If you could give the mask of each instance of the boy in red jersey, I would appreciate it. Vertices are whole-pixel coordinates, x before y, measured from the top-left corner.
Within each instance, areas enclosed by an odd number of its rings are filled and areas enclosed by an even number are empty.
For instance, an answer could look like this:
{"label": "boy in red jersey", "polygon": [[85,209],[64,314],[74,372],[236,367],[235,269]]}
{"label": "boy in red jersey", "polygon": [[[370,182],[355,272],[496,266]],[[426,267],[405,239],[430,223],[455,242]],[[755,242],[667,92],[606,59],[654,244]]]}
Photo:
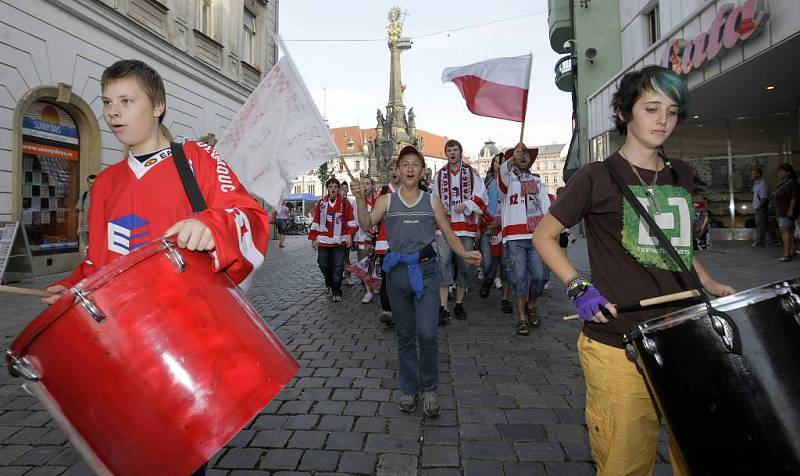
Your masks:
{"label": "boy in red jersey", "polygon": [[[266,213],[248,193],[228,166],[208,144],[190,141],[181,145],[208,208],[195,214],[177,171],[169,142],[160,129],[166,110],[166,95],[162,79],[153,68],[138,60],[121,60],[106,69],[101,76],[103,116],[112,133],[128,149],[128,157],[99,173],[92,191],[92,203],[89,212],[89,245],[86,258],[71,275],[50,285],[46,290],[54,295],[44,300],[52,304],[71,287],[104,265],[162,236],[176,235],[177,246],[193,251],[209,251],[213,258],[214,271],[225,272],[240,286],[246,284],[255,269],[263,263],[268,241],[268,218]],[[205,474],[204,464],[195,474]]]}

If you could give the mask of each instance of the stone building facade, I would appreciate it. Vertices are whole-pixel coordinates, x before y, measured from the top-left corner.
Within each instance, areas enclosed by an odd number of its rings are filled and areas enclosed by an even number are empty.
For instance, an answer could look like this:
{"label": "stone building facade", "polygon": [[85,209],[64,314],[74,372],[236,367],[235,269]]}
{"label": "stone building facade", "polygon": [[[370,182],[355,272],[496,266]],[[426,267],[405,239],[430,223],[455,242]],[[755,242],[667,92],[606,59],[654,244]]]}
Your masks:
{"label": "stone building facade", "polygon": [[123,148],[103,122],[99,80],[104,69],[119,59],[141,59],[156,68],[164,78],[167,95],[167,112],[163,124],[173,137],[197,138],[211,133],[219,137],[258,82],[277,60],[278,1],[265,0],[0,0],[0,127],[0,221],[22,221],[28,237],[37,273],[52,273],[71,269],[79,259],[76,203],[86,188],[86,177],[123,158]]}

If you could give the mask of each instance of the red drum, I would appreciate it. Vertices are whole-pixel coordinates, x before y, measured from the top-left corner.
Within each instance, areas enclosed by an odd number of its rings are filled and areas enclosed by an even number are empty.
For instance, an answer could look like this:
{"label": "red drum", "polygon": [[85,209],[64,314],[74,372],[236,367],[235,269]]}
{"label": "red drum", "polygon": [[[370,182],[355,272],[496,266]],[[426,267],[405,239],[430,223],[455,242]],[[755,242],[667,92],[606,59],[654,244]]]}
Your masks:
{"label": "red drum", "polygon": [[209,253],[178,251],[169,241],[155,241],[97,271],[31,322],[16,339],[7,354],[10,371],[27,379],[23,386],[41,401],[97,474],[131,475],[189,475],[215,454],[269,403],[298,370],[298,364],[226,274],[212,272]]}

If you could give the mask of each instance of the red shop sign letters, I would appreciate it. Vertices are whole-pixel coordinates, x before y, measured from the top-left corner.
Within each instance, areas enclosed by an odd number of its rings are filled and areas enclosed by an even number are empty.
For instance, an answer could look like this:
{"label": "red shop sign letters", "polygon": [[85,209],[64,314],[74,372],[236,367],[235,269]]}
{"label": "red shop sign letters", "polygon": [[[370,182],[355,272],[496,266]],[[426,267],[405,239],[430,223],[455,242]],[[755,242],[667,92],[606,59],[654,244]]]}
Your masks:
{"label": "red shop sign letters", "polygon": [[688,42],[684,39],[679,39],[669,42],[662,55],[661,66],[672,68],[677,73],[683,75],[689,74],[692,70],[700,68],[706,62],[715,59],[723,50],[733,48],[738,42],[747,40],[756,34],[766,23],[770,14],[759,8],[759,0],[748,0],[741,5],[736,7],[732,4],[726,4],[719,7],[717,14],[707,31]]}

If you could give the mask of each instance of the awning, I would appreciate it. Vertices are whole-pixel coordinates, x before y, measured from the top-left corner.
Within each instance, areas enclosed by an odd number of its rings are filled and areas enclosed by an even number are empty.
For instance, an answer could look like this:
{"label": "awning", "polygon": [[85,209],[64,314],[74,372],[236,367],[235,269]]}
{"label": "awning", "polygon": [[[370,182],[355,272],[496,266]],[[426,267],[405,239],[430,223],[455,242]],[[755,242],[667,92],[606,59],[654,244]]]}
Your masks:
{"label": "awning", "polygon": [[306,193],[301,194],[292,194],[288,195],[285,199],[287,201],[318,201],[322,197]]}

